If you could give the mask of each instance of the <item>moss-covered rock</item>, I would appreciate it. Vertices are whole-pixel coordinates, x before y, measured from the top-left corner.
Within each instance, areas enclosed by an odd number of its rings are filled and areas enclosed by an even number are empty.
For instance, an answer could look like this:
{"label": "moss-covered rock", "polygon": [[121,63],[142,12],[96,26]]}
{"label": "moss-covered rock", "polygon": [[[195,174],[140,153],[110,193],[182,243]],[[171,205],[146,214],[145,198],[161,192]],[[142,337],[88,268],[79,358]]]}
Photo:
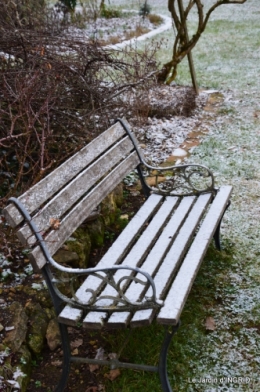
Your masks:
{"label": "moss-covered rock", "polygon": [[57,347],[61,345],[61,340],[60,331],[58,323],[55,319],[51,319],[48,325],[48,327],[46,333],[46,337],[48,345],[51,351],[54,351]]}
{"label": "moss-covered rock", "polygon": [[48,325],[48,317],[45,311],[39,303],[29,303],[26,308],[26,311],[29,317],[30,321],[30,325],[28,329],[27,340],[27,344],[30,349],[34,354],[39,355],[42,351],[45,340],[46,333]]}
{"label": "moss-covered rock", "polygon": [[59,264],[68,264],[70,265],[77,264],[79,260],[79,256],[76,252],[66,249],[62,248],[58,250],[53,257],[54,260]]}
{"label": "moss-covered rock", "polygon": [[103,219],[100,217],[94,221],[87,224],[87,229],[90,237],[91,243],[91,247],[93,248],[97,248],[103,246],[104,240],[104,226]]}
{"label": "moss-covered rock", "polygon": [[10,305],[9,310],[11,316],[11,320],[9,321],[8,325],[11,329],[7,332],[3,343],[9,347],[14,354],[19,350],[25,339],[27,331],[27,327],[28,317],[21,303],[14,302]]}
{"label": "moss-covered rock", "polygon": [[20,384],[21,392],[25,392],[27,391],[27,387],[30,380],[31,370],[31,359],[32,359],[30,351],[28,349],[24,343],[20,348],[18,353],[20,358],[19,370],[20,369],[22,374],[18,375],[17,373],[17,377],[16,381]]}
{"label": "moss-covered rock", "polygon": [[88,232],[85,228],[81,227],[80,226],[66,242],[65,245],[66,247],[69,251],[77,253],[77,254],[79,258],[73,265],[75,267],[86,268],[88,264],[89,257],[91,249],[91,240]]}
{"label": "moss-covered rock", "polygon": [[116,202],[117,207],[121,207],[122,203],[123,205],[124,199],[123,189],[123,185],[121,182],[115,189],[113,192],[114,196],[115,204]]}
{"label": "moss-covered rock", "polygon": [[117,206],[115,201],[115,197],[114,193],[111,193],[105,198],[101,204],[101,211],[105,226],[109,226],[115,222],[117,213]]}

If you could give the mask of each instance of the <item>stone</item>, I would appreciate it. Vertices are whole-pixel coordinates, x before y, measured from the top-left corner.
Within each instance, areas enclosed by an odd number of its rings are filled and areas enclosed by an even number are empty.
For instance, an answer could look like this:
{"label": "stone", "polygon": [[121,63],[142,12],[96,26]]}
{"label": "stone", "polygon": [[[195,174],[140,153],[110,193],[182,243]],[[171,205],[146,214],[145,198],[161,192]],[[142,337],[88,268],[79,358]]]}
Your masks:
{"label": "stone", "polygon": [[39,355],[43,348],[47,329],[48,325],[48,317],[46,313],[39,303],[28,303],[27,308],[26,306],[26,311],[30,319],[30,325],[28,329],[27,340],[28,346],[34,354]]}
{"label": "stone", "polygon": [[122,220],[127,220],[128,222],[129,218],[129,215],[127,214],[122,214],[122,216],[121,214],[119,218]]}
{"label": "stone", "polygon": [[147,177],[146,180],[147,185],[151,186],[149,187],[154,187],[156,186],[156,182],[159,183],[163,182],[167,179],[163,176],[158,176],[156,180],[156,177]]}
{"label": "stone", "polygon": [[101,208],[102,216],[103,217],[105,226],[108,226],[115,222],[116,217],[117,205],[116,205],[114,193],[111,193],[105,198],[101,204]]}
{"label": "stone", "polygon": [[20,348],[26,338],[27,330],[28,317],[24,309],[23,305],[17,302],[13,302],[8,309],[11,315],[11,319],[8,326],[14,328],[6,332],[6,336],[4,340],[4,344],[6,344],[10,348],[13,353],[16,353]]}
{"label": "stone", "polygon": [[174,157],[180,158],[185,157],[188,155],[187,151],[181,148],[177,148],[173,150],[172,155]]}
{"label": "stone", "polygon": [[86,268],[88,264],[89,257],[92,245],[89,233],[87,229],[89,223],[87,223],[82,226],[75,231],[70,239],[65,242],[67,243],[65,243],[67,247],[70,252],[75,252],[78,256],[78,260],[72,263],[72,267],[79,268]]}
{"label": "stone", "polygon": [[19,367],[22,373],[17,379],[18,384],[19,382],[21,392],[26,392],[28,384],[29,384],[31,372],[31,362],[32,358],[31,354],[29,350],[24,343],[20,348],[18,353],[20,358],[19,365]]}
{"label": "stone", "polygon": [[114,200],[117,207],[121,207],[122,203],[123,205],[124,200],[124,196],[123,192],[124,188],[122,183],[120,183],[114,190],[113,192],[114,196]]}
{"label": "stone", "polygon": [[61,345],[61,340],[60,331],[58,323],[55,319],[52,319],[49,323],[47,328],[46,335],[47,343],[51,351],[53,351],[58,347]]}
{"label": "stone", "polygon": [[60,264],[74,264],[74,263],[79,261],[79,255],[75,252],[63,249],[59,249],[55,254],[53,257],[56,262]]}
{"label": "stone", "polygon": [[87,224],[87,227],[91,242],[92,249],[93,248],[97,248],[103,246],[104,242],[104,226],[102,218],[99,217],[99,218],[92,222]]}

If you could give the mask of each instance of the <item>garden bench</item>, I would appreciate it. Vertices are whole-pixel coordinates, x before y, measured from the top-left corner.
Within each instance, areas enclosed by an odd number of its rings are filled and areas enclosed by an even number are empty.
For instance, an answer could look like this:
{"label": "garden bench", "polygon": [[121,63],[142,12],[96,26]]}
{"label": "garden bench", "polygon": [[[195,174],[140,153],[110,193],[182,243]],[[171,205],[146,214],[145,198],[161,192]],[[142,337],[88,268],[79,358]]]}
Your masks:
{"label": "garden bench", "polygon": [[[163,391],[171,391],[167,374],[166,357],[171,338],[178,327],[181,313],[206,251],[212,239],[215,239],[216,246],[220,248],[219,234],[221,221],[229,202],[232,189],[229,185],[215,189],[213,173],[207,168],[196,164],[177,165],[168,167],[154,167],[145,162],[127,122],[119,118],[116,123],[18,198],[11,197],[4,211],[5,216],[10,225],[17,229],[17,235],[26,248],[30,248],[29,258],[35,269],[42,272],[52,298],[60,328],[64,356],[61,380],[56,390],[61,391],[65,388],[71,362],[99,363],[113,367],[125,367],[159,372]],[[56,263],[52,256],[112,190],[133,170],[137,170],[145,197],[144,203],[102,258],[95,268],[72,268]],[[158,366],[152,366],[120,362],[118,358],[104,360],[71,357],[67,326],[81,325],[89,329],[107,329],[135,327],[150,325],[153,321],[166,326]],[[64,283],[71,288],[71,295],[64,294],[61,287]],[[153,177],[152,184],[146,177]],[[60,275],[54,271],[61,271]]]}

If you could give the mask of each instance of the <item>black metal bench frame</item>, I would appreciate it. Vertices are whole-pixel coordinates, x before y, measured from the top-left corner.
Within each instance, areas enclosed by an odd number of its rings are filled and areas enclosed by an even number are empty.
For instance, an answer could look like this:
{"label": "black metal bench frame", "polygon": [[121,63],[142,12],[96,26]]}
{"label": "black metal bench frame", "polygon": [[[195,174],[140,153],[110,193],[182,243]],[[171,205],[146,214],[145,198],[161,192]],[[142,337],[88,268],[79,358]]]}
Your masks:
{"label": "black metal bench frame", "polygon": [[[19,198],[9,198],[9,204],[4,211],[7,220],[12,227],[18,228],[18,236],[26,247],[31,247],[32,251],[30,256],[33,266],[42,273],[50,293],[59,323],[64,357],[62,375],[56,391],[63,391],[67,383],[71,362],[78,362],[107,365],[113,368],[122,367],[150,371],[159,373],[162,389],[166,392],[172,391],[167,374],[167,353],[172,338],[179,326],[179,317],[188,295],[203,257],[212,238],[214,238],[216,246],[220,250],[220,227],[223,216],[230,202],[231,187],[226,186],[219,189],[215,188],[213,175],[209,169],[200,165],[182,165],[158,168],[147,164],[139,151],[137,143],[125,120],[119,119],[113,127],[120,127],[120,143],[124,139],[123,143],[129,144],[129,137],[132,144],[131,151],[123,152],[122,159],[130,155],[134,158],[128,170],[136,168],[139,175],[143,190],[147,199],[153,195],[164,200],[171,200],[175,197],[180,205],[183,200],[200,199],[207,199],[198,219],[198,223],[194,226],[198,232],[202,231],[202,240],[197,239],[198,244],[203,243],[200,255],[195,257],[196,261],[193,274],[190,278],[181,300],[181,305],[175,316],[168,319],[158,315],[165,305],[167,297],[171,291],[169,287],[161,300],[157,295],[157,287],[154,278],[143,267],[116,264],[85,269],[75,269],[62,266],[56,263],[52,257],[54,251],[50,252],[47,241],[59,231],[59,226],[62,222],[64,211],[56,216],[58,227],[53,228],[50,222],[50,215],[44,216],[45,222],[49,221],[47,229],[43,234],[35,222],[35,215],[37,220],[42,208],[41,201],[36,203],[34,207],[34,217],[27,209],[26,200],[32,198],[37,199],[34,187]],[[107,360],[102,360],[87,358],[79,358],[71,356],[69,338],[67,329],[68,325],[77,325],[77,316],[62,316],[64,311],[64,304],[67,311],[74,309],[80,313],[82,319],[86,312],[90,315],[106,315],[108,321],[116,312],[116,318],[119,313],[132,315],[147,311],[153,314],[142,321],[142,317],[133,324],[125,323],[125,327],[132,326],[147,325],[155,319],[165,326],[165,336],[162,343],[158,366],[152,366],[119,362],[118,358]],[[90,288],[84,289],[84,293],[89,292],[90,300],[84,303],[77,295],[77,291],[72,288],[71,297],[65,296],[58,287],[62,280],[53,276],[53,268],[73,275],[72,286],[76,276],[88,275],[87,282],[90,276],[103,281],[101,285],[105,295],[100,294],[100,289],[96,289],[97,293]],[[144,294],[141,300],[130,300],[126,294],[132,283],[144,287],[149,296]],[[187,260],[191,252],[190,240],[188,245],[182,252],[181,260]],[[181,278],[171,278],[170,287],[181,285]],[[154,186],[148,186],[145,179],[149,176],[154,177]],[[104,320],[100,317],[99,323],[93,322],[94,328],[101,328]],[[121,182],[126,174],[124,170],[117,178],[117,182]],[[117,280],[116,274],[124,270],[126,275]],[[162,231],[154,237],[163,239]],[[160,181],[160,177],[166,172],[165,180]],[[80,175],[81,169],[76,169],[76,177]],[[109,136],[113,133],[108,130],[104,135]],[[116,296],[108,295],[112,289]],[[114,325],[123,327],[119,321]],[[185,218],[189,217],[190,213],[188,209]],[[53,192],[56,198],[58,189]],[[102,176],[97,181],[102,183]],[[202,214],[205,221],[202,225]],[[109,193],[106,188],[105,196]],[[214,224],[210,225],[213,217]],[[51,195],[50,200],[55,197]],[[205,234],[208,238],[204,240]],[[116,147],[118,149],[118,141]]]}

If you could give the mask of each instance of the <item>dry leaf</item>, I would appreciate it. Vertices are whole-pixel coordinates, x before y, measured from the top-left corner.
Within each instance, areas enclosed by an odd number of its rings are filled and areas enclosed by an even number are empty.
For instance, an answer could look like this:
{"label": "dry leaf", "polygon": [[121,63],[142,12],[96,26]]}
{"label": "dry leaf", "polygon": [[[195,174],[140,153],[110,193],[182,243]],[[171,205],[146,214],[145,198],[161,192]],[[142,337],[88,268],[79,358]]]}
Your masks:
{"label": "dry leaf", "polygon": [[105,374],[105,377],[112,381],[113,381],[118,377],[119,377],[121,373],[119,369],[113,369],[115,370],[110,370],[110,372]]}
{"label": "dry leaf", "polygon": [[[104,349],[101,346],[98,350],[97,348],[97,352],[95,358],[96,359],[101,360],[105,360],[106,358]],[[90,372],[94,372],[95,370],[99,369],[99,365],[97,364],[90,364],[89,366]]]}
{"label": "dry leaf", "polygon": [[111,359],[117,359],[118,357],[119,356],[115,353],[109,353],[108,355],[109,359],[113,360]]}
{"label": "dry leaf", "polygon": [[98,350],[97,348],[97,352],[95,358],[95,359],[104,360],[106,359],[105,352],[105,351],[101,346]]}
{"label": "dry leaf", "polygon": [[97,385],[99,386],[92,386],[88,387],[86,391],[84,392],[100,392],[104,391],[103,392],[105,391],[105,387],[101,384]]}
{"label": "dry leaf", "polygon": [[99,365],[95,364],[90,364],[89,367],[90,372],[92,373],[97,370],[99,369]]}
{"label": "dry leaf", "polygon": [[83,339],[78,339],[70,343],[71,348],[76,348],[80,347],[83,343]]}
{"label": "dry leaf", "polygon": [[71,353],[72,356],[74,356],[78,355],[79,352],[77,348],[75,348]]}
{"label": "dry leaf", "polygon": [[98,392],[98,387],[94,386],[90,386],[92,387],[88,387],[86,391],[87,392]]}
{"label": "dry leaf", "polygon": [[50,220],[49,220],[51,228],[55,230],[58,230],[61,224],[60,220],[56,218],[50,218]]}
{"label": "dry leaf", "polygon": [[206,322],[205,320],[205,324],[206,330],[210,331],[214,331],[216,328],[216,326],[215,321],[213,317],[207,317]]}
{"label": "dry leaf", "polygon": [[60,367],[61,366],[63,362],[59,360],[55,360],[57,361],[52,361],[51,364],[52,365],[56,367]]}

